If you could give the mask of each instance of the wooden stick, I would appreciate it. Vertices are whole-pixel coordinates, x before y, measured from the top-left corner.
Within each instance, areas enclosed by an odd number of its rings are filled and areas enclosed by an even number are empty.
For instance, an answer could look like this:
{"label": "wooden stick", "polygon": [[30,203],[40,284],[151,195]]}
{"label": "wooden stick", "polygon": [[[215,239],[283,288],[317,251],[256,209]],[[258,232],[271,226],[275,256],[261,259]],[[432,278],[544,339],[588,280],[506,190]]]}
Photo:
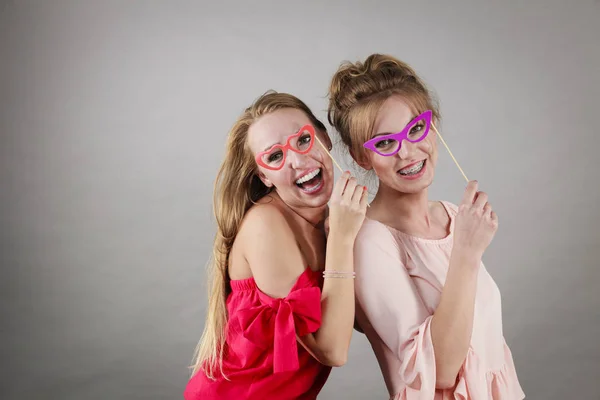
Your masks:
{"label": "wooden stick", "polygon": [[467,182],[468,183],[469,181],[466,175],[462,169],[454,156],[448,146],[439,132],[433,123],[432,122],[431,126],[439,137],[446,148],[451,157],[460,171],[464,178]]}
{"label": "wooden stick", "polygon": [[344,171],[341,167],[336,161],[330,153],[326,147],[320,140],[316,134],[315,137],[320,145],[321,145],[326,152],[340,171],[342,173],[344,173]]}
{"label": "wooden stick", "polygon": [[[335,164],[342,174],[345,172],[333,157],[327,148],[320,140],[316,134],[315,137],[316,138],[318,142],[329,156],[332,160],[334,164]],[[367,207],[371,207],[370,206],[367,202]]]}

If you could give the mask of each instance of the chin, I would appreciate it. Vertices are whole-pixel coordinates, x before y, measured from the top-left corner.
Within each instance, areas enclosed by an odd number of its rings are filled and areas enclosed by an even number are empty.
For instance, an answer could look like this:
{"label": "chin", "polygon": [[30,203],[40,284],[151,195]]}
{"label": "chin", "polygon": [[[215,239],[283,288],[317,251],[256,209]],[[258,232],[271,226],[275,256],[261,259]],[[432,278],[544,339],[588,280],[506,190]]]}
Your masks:
{"label": "chin", "polygon": [[426,184],[412,185],[397,185],[396,189],[400,192],[402,193],[409,194],[416,194],[421,192],[426,189],[430,186],[430,182]]}
{"label": "chin", "polygon": [[306,207],[319,208],[327,205],[331,197],[333,189],[333,185],[330,180],[323,183],[323,188],[317,194],[313,194],[307,195],[301,192],[298,200]]}

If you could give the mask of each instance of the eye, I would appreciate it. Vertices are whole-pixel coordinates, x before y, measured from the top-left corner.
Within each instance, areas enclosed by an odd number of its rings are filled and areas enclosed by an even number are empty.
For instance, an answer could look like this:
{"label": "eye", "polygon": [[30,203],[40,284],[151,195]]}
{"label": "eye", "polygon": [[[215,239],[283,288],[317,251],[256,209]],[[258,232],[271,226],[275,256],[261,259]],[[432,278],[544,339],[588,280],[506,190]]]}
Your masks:
{"label": "eye", "polygon": [[395,140],[391,139],[383,139],[385,140],[378,141],[375,145],[375,147],[379,149],[388,147],[392,144],[396,142]]}
{"label": "eye", "polygon": [[268,155],[267,161],[270,163],[276,162],[280,160],[282,156],[282,152],[281,151],[277,151]]}
{"label": "eye", "polygon": [[306,143],[310,143],[311,139],[310,135],[308,134],[306,134],[302,136],[299,141],[304,144]]}
{"label": "eye", "polygon": [[420,132],[424,129],[424,126],[422,122],[420,122],[411,128],[411,129],[409,133],[410,135],[414,135],[419,133]]}
{"label": "eye", "polygon": [[310,134],[304,134],[298,139],[297,144],[297,145],[299,149],[303,149],[307,148],[311,141],[311,137]]}

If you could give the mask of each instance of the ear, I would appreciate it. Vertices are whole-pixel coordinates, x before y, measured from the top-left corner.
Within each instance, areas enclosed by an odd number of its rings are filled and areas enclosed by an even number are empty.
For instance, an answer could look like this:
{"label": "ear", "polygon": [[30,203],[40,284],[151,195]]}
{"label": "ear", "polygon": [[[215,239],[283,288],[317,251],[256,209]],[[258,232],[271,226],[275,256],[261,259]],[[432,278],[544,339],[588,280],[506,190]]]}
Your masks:
{"label": "ear", "polygon": [[266,177],[262,171],[258,171],[258,176],[265,186],[269,187],[269,188],[273,186],[273,183]]}
{"label": "ear", "polygon": [[360,155],[356,155],[356,154],[351,148],[350,150],[350,154],[357,164],[362,168],[366,170],[370,170],[373,168],[370,162],[370,160],[368,160],[367,156],[362,153]]}

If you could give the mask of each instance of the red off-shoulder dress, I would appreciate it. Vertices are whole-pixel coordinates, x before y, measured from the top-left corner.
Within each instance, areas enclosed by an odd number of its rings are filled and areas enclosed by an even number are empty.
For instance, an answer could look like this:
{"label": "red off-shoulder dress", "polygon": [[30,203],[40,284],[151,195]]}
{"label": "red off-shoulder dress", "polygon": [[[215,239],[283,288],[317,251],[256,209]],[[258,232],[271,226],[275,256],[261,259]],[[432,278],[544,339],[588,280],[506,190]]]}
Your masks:
{"label": "red off-shoulder dress", "polygon": [[253,278],[230,281],[232,291],[226,300],[229,318],[223,364],[223,370],[229,381],[220,375],[214,380],[208,379],[202,369],[189,380],[184,392],[184,400],[242,399],[279,400],[297,399],[308,400],[316,399],[332,369],[320,363],[297,341],[296,335],[300,336],[315,332],[321,325],[321,299],[322,275],[307,268],[298,278],[290,292],[285,298],[277,299],[270,297],[259,290]]}

